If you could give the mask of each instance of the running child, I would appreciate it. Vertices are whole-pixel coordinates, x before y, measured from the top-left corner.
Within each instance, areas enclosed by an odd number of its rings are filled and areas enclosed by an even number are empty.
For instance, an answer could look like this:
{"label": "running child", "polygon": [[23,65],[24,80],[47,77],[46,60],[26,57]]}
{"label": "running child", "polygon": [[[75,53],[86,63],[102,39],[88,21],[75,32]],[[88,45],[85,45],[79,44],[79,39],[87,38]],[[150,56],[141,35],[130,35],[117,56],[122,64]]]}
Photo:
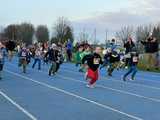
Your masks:
{"label": "running child", "polygon": [[1,81],[2,77],[3,68],[5,60],[5,56],[7,56],[7,54],[5,46],[0,42],[0,79]]}
{"label": "running child", "polygon": [[131,52],[131,58],[129,60],[129,69],[127,73],[123,76],[123,81],[126,81],[127,76],[132,73],[131,78],[131,80],[134,80],[135,78],[135,76],[137,72],[137,65],[139,60],[139,56],[137,52]]}
{"label": "running child", "polygon": [[38,64],[38,70],[41,70],[41,65],[42,53],[42,49],[41,51],[40,47],[36,47],[38,48],[35,50],[34,63],[33,62],[32,68],[34,68],[36,64],[37,62]]}
{"label": "running child", "polygon": [[28,56],[28,52],[26,47],[24,47],[20,50],[19,55],[19,62],[18,66],[21,67],[21,65],[23,69],[23,73],[26,73],[27,62]]}
{"label": "running child", "polygon": [[85,62],[87,63],[88,67],[88,69],[86,75],[86,80],[89,80],[89,84],[88,82],[87,87],[92,88],[94,88],[96,81],[98,80],[99,74],[98,67],[99,69],[100,64],[102,64],[102,59],[100,55],[101,51],[101,48],[100,47],[96,47],[95,52],[91,54],[85,56],[82,60],[82,62],[83,66]]}

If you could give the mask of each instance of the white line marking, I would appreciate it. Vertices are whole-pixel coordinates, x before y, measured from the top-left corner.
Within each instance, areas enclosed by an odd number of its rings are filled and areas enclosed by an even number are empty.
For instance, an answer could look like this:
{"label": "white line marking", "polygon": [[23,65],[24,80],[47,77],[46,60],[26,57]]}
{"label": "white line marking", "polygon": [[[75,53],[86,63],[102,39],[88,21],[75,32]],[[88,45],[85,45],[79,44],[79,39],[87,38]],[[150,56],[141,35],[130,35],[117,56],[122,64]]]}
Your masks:
{"label": "white line marking", "polygon": [[[158,99],[147,97],[133,93],[124,91],[122,90],[115,89],[101,85],[96,84],[98,85],[95,86],[106,89],[113,91],[114,91],[125,94],[135,96],[137,97],[146,99],[152,101],[156,102],[160,102],[160,100]],[[70,80],[75,81],[73,82],[78,82],[86,84],[88,82],[79,81],[81,80],[76,80],[72,78],[68,77],[65,76],[65,77],[58,75],[56,75],[63,79]]]}
{"label": "white line marking", "polygon": [[[115,89],[110,87],[102,86],[104,85],[99,85],[97,84],[96,86],[101,88],[106,89],[117,92],[124,94],[125,94],[138,97],[141,98],[146,99],[151,101],[160,103],[160,100],[155,98],[148,97],[141,95],[129,92],[123,91],[124,90]],[[60,75],[56,75],[62,78],[63,79],[69,80],[72,81],[86,84],[87,82],[82,81],[68,77],[64,76],[66,77]],[[48,74],[47,72],[41,71],[37,71],[43,73],[43,74],[47,73]],[[31,70],[33,69],[28,68]],[[13,64],[12,66],[14,66]]]}
{"label": "white line marking", "polygon": [[26,115],[32,120],[37,120],[37,118],[33,116],[33,115],[22,107],[14,101],[8,96],[3,92],[0,90],[0,94],[11,103],[15,106],[22,112]]}
{"label": "white line marking", "polygon": [[[141,71],[139,71],[139,74],[140,72],[142,76],[147,77],[143,74],[146,73],[148,74],[152,77],[159,77],[160,75],[160,73],[152,72],[143,71],[145,72]],[[64,70],[65,69],[67,68],[63,66]],[[120,71],[121,73],[123,72],[121,71]],[[74,65],[74,67],[75,67],[75,66]]]}
{"label": "white line marking", "polygon": [[93,104],[103,108],[106,109],[119,113],[133,119],[138,120],[143,120],[143,119],[129,114],[113,108],[103,104],[96,102],[92,100],[90,100],[88,99],[75,94],[64,90],[53,86],[49,85],[45,83],[41,82],[35,80],[21,75],[17,73],[12,72],[8,70],[4,70],[7,72],[14,75],[28,80],[38,84],[45,87],[55,90],[61,92],[70,96],[72,96],[81,100],[92,103]]}
{"label": "white line marking", "polygon": [[[158,87],[156,87],[145,85],[135,83],[131,83],[127,82],[119,81],[113,78],[111,78],[110,81],[117,82],[125,84],[127,84],[139,86],[152,89],[160,90],[160,88]],[[72,71],[68,69],[66,70],[63,69],[63,71],[64,71],[77,74],[79,75],[78,72]],[[159,81],[146,80],[148,81],[155,82],[156,83],[160,83]],[[108,79],[104,77],[100,77],[103,79],[108,80]],[[141,79],[144,81],[145,81],[145,80]]]}

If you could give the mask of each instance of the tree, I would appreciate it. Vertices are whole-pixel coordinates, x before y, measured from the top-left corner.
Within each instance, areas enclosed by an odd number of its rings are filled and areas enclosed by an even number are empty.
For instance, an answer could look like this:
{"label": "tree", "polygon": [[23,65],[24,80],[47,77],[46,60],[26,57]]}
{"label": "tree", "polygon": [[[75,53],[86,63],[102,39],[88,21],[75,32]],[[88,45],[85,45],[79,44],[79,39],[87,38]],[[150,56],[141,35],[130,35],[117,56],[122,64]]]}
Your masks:
{"label": "tree", "polygon": [[128,37],[132,36],[132,35],[134,31],[133,32],[133,27],[129,26],[125,27],[122,27],[120,31],[116,32],[116,36],[115,34],[116,38],[117,38],[123,42],[123,44],[127,41]]}
{"label": "tree", "polygon": [[21,40],[27,44],[27,45],[32,44],[32,40],[34,33],[35,29],[34,31],[34,26],[32,24],[28,23],[22,23],[20,26],[19,32],[19,36]]}
{"label": "tree", "polygon": [[38,41],[39,42],[43,42],[41,43],[46,42],[49,40],[49,31],[47,27],[48,26],[40,25],[37,27],[37,29],[35,34]]}
{"label": "tree", "polygon": [[73,43],[74,38],[73,37],[73,30],[72,26],[71,26],[69,21],[63,17],[60,17],[57,21],[57,22],[54,27],[54,32],[53,37],[55,40],[55,37],[57,41],[58,39],[58,42],[65,43],[69,38]]}
{"label": "tree", "polygon": [[4,30],[4,36],[9,39],[12,40],[10,39],[15,40],[17,40],[19,36],[18,35],[19,30],[18,32],[19,28],[19,25],[15,24],[10,24],[12,25],[8,25]]}

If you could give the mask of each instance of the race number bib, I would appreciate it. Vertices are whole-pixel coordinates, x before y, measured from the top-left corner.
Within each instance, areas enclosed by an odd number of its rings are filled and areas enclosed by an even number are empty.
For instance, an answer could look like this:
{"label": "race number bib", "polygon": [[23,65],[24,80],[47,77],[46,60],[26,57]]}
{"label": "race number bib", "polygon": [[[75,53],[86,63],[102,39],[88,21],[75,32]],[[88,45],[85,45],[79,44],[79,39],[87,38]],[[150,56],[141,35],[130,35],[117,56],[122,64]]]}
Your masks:
{"label": "race number bib", "polygon": [[138,62],[138,57],[133,57],[133,62]]}
{"label": "race number bib", "polygon": [[93,60],[94,64],[99,64],[100,62],[100,58],[94,58],[94,62]]}
{"label": "race number bib", "polygon": [[22,57],[26,57],[26,52],[23,51],[22,53]]}

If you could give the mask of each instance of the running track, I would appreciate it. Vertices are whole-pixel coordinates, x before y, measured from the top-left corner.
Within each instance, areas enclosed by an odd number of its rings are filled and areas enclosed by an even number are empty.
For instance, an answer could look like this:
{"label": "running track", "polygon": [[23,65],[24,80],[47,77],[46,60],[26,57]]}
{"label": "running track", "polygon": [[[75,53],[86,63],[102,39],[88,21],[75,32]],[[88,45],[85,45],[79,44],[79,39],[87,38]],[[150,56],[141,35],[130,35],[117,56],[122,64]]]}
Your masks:
{"label": "running track", "polygon": [[113,73],[113,77],[106,76],[105,69],[101,70],[100,74],[101,74],[100,80],[97,83],[96,88],[90,89],[86,87],[86,82],[82,73],[77,72],[79,68],[76,68],[74,64],[64,63],[61,67],[59,71],[56,76],[49,77],[47,71],[49,70],[47,65],[43,66],[41,71],[38,71],[37,68],[33,69],[29,66],[27,70],[27,74],[23,74],[17,66],[17,57],[10,63],[6,61],[3,80],[0,81],[0,120],[160,120],[160,74],[156,73],[142,72],[141,70],[137,75],[136,81],[129,81],[125,82],[121,81],[121,77],[126,71],[116,71]]}

